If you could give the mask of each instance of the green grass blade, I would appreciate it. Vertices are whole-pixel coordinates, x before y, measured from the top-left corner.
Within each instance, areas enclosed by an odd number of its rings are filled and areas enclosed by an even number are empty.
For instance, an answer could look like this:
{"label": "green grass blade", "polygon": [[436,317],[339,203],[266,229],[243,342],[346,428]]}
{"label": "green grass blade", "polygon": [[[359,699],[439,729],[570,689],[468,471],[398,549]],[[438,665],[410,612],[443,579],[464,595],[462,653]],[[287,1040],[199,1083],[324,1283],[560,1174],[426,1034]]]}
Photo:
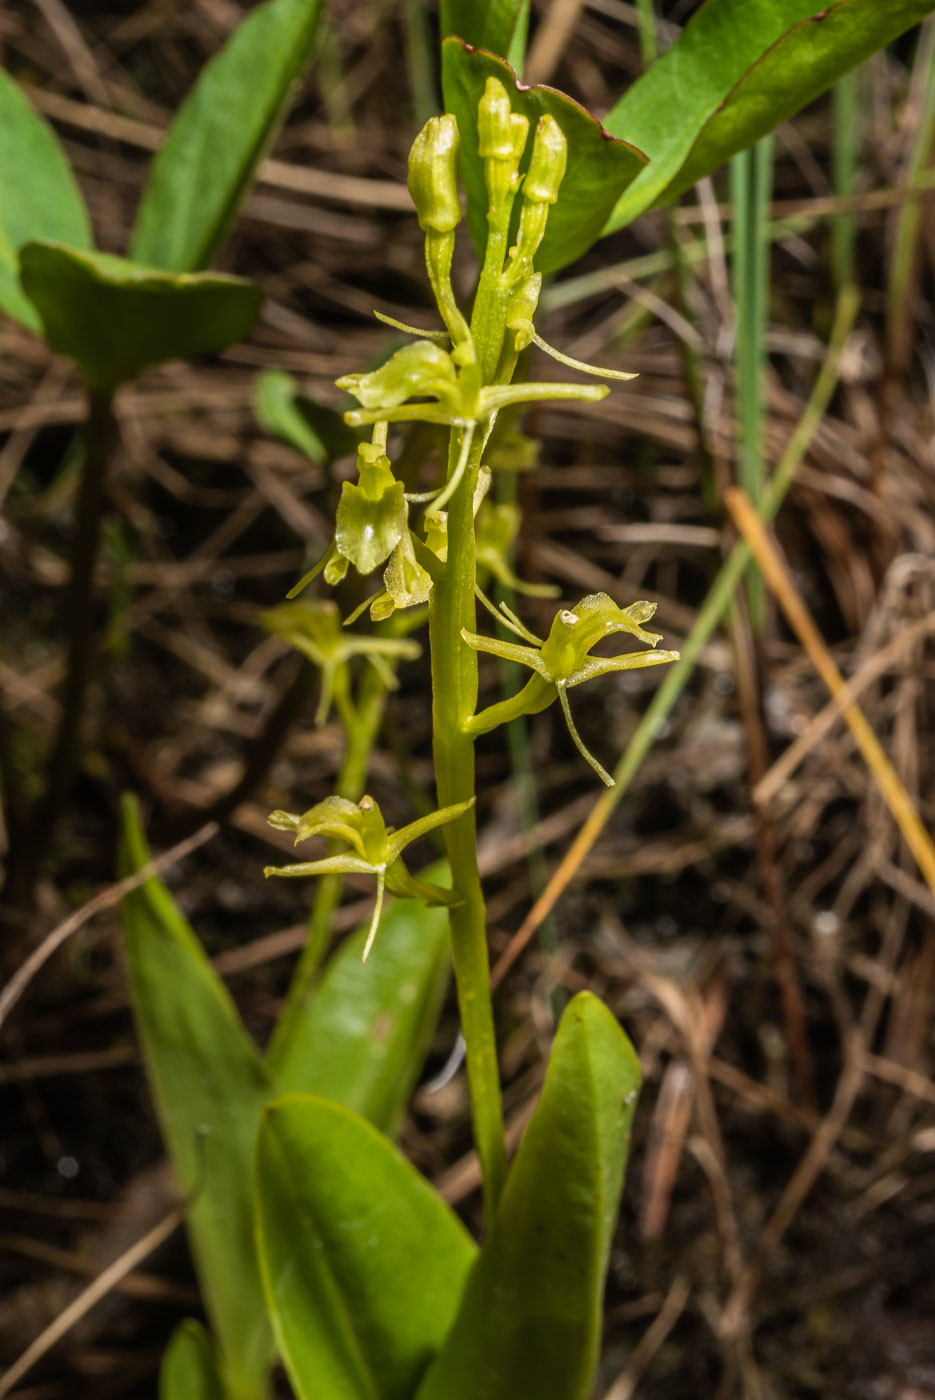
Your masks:
{"label": "green grass blade", "polygon": [[[772,178],[772,137],[763,137],[756,146],[733,157],[730,166],[734,232],[732,266],[736,321],[735,376],[738,412],[737,479],[755,505],[761,500],[765,482],[764,438],[765,434],[765,388],[770,246],[767,225]],[[748,600],[754,634],[762,629],[764,606],[763,582],[755,568],[747,579]]]}

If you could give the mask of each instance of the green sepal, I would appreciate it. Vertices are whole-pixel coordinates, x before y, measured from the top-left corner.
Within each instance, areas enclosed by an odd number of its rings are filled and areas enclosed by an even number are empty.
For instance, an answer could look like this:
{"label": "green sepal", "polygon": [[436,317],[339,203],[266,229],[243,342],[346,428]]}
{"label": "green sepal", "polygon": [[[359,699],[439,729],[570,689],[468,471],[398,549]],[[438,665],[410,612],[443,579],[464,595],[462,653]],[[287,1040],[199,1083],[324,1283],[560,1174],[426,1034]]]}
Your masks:
{"label": "green sepal", "polygon": [[243,338],[253,326],[263,300],[262,288],[242,279],[215,273],[173,274],[142,266],[112,255],[86,251],[47,241],[35,241],[23,247],[20,260],[22,289],[38,312],[50,348],[76,362],[89,384],[106,391],[135,378],[146,367],[167,361],[214,353]]}
{"label": "green sepal", "polygon": [[34,306],[23,293],[19,281],[19,252],[27,242],[43,239],[58,241],[76,248],[89,249],[92,245],[92,234],[86,207],[66,156],[49,124],[37,113],[15,80],[0,68],[0,286],[0,308],[34,332],[41,332],[42,322]]}
{"label": "green sepal", "polygon": [[588,1400],[600,1347],[603,1287],[627,1158],[631,1122],[642,1076],[633,1048],[609,1010],[590,993],[580,993],[567,1006],[557,1032],[540,1101],[512,1165],[497,1214],[469,1276],[457,1317],[436,1360],[416,1393],[416,1400],[516,1400],[517,1395],[546,1400]]}
{"label": "green sepal", "polygon": [[314,1096],[288,1096],[270,1104],[259,1134],[256,1175],[257,1238],[267,1304],[290,1380],[299,1400],[410,1400],[452,1323],[476,1249],[463,1226],[426,1181],[385,1137],[348,1109]]}
{"label": "green sepal", "polygon": [[[483,160],[478,147],[477,111],[489,77],[495,79],[507,88],[513,112],[525,116],[534,129],[543,113],[553,117],[568,143],[568,163],[559,201],[550,211],[548,225],[535,259],[536,269],[544,273],[554,273],[583,254],[599,237],[613,206],[647,162],[643,153],[627,142],[612,138],[588,112],[567,96],[548,87],[517,87],[515,73],[505,61],[480,49],[470,49],[457,37],[448,37],[442,44],[442,71],[445,108],[456,116],[461,136],[461,170],[467,198],[467,219],[479,258],[486,247],[488,198]],[[532,152],[527,150],[519,169],[524,172]]]}
{"label": "green sepal", "polygon": [[460,394],[456,367],[449,352],[430,340],[418,340],[400,348],[380,368],[367,372],[346,374],[336,381],[337,386],[353,394],[366,410],[398,407],[412,397],[431,396],[454,412],[460,408]]}
{"label": "green sepal", "polygon": [[180,1323],[173,1332],[162,1360],[159,1376],[159,1400],[230,1400],[220,1376],[214,1343],[204,1327],[197,1321],[189,1319]]}
{"label": "green sepal", "polygon": [[388,465],[380,494],[375,497],[365,484],[344,482],[337,510],[335,540],[339,552],[351,562],[362,575],[367,575],[388,559],[408,528],[408,507],[405,499],[403,482],[394,481]]}

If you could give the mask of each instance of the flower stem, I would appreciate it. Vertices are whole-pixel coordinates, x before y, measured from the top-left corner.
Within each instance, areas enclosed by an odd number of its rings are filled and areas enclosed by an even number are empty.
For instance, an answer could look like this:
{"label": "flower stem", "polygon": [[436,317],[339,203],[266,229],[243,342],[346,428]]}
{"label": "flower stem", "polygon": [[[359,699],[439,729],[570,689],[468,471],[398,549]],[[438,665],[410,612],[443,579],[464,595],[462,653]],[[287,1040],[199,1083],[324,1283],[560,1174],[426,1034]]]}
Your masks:
{"label": "flower stem", "polygon": [[[430,606],[430,636],[433,695],[434,756],[439,807],[471,799],[475,788],[473,739],[465,727],[475,708],[478,686],[476,654],[461,640],[461,629],[475,630],[473,501],[482,447],[476,439],[460,483],[448,507],[448,565],[433,589]],[[484,905],[477,862],[474,808],[444,828],[453,886],[465,902],[450,911],[453,958],[466,1056],[475,1138],[482,1171],[488,1224],[493,1220],[506,1175],[506,1153],[491,994]],[[456,469],[460,453],[459,433],[453,431],[449,456],[449,473]]]}

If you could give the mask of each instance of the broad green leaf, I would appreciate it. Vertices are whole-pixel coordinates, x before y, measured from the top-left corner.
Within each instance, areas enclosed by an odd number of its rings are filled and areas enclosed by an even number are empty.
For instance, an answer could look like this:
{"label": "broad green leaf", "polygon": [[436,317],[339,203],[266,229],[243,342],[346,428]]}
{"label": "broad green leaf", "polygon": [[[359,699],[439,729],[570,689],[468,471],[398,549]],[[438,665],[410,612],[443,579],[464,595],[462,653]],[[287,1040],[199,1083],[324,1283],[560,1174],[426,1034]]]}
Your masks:
{"label": "broad green leaf", "polygon": [[279,1044],[274,1070],[284,1091],[316,1093],[345,1104],[385,1132],[392,1134],[410,1096],[438,1018],[449,975],[448,912],[410,899],[394,902],[383,915],[368,963],[360,961],[370,925],[358,927],[329,961],[322,980],[309,1004],[293,1018],[287,1037]]}
{"label": "broad green leaf", "polygon": [[409,1400],[451,1325],[476,1248],[457,1218],[399,1151],[370,1124],[344,1107],[314,1096],[288,1096],[271,1103],[261,1126],[257,1158],[257,1239],[267,1303],[283,1358],[298,1400]]}
{"label": "broad green leaf", "polygon": [[541,1099],[510,1170],[498,1214],[472,1270],[455,1323],[417,1395],[417,1400],[514,1400],[518,1396],[535,1396],[537,1400],[587,1400],[599,1352],[604,1278],[625,1167],[631,1121],[640,1083],[639,1065],[631,1045],[608,1009],[591,994],[581,993],[567,1006],[556,1036]]}
{"label": "broad green leaf", "polygon": [[[183,1192],[192,1199],[186,1224],[211,1325],[218,1339],[223,1367],[247,1396],[265,1372],[273,1356],[273,1340],[265,1314],[252,1229],[252,1164],[261,1112],[273,1091],[270,1077],[233,1004],[185,918],[160,880],[151,878],[124,899],[122,909],[126,954],[133,1005],[151,1090],[164,1137]],[[128,798],[124,805],[121,862],[122,875],[140,869],[150,857],[135,804]]]}
{"label": "broad green leaf", "polygon": [[345,424],[342,415],[301,393],[293,377],[284,370],[267,370],[258,377],[254,399],[254,412],[262,428],[269,434],[285,441],[319,465],[355,452],[360,435]]}
{"label": "broad green leaf", "polygon": [[147,365],[215,352],[245,337],[255,321],[263,298],[262,290],[250,282],[220,274],[169,274],[102,253],[81,251],[52,242],[31,242],[21,252],[21,281],[24,292],[37,310],[50,347],[76,362],[90,384],[108,390],[137,376]]}
{"label": "broad green leaf", "polygon": [[213,1342],[201,1324],[193,1320],[185,1320],[175,1329],[162,1360],[159,1379],[159,1400],[227,1400],[218,1370]]}
{"label": "broad green leaf", "polygon": [[487,0],[483,5],[474,0],[441,0],[440,7],[441,36],[457,36],[473,47],[487,50],[504,58],[521,77],[525,54],[529,15],[529,0]]}
{"label": "broad green leaf", "polygon": [[[488,78],[493,76],[506,86],[514,109],[529,118],[531,133],[541,115],[547,112],[557,121],[568,143],[568,161],[557,204],[551,208],[545,236],[535,259],[536,269],[544,273],[555,272],[587,251],[600,234],[615,203],[643,168],[646,158],[634,146],[611,137],[591,115],[570,98],[552,88],[517,86],[514,72],[506,62],[486,52],[470,49],[457,38],[446,38],[441,49],[445,108],[456,116],[461,138],[461,170],[467,197],[468,222],[477,252],[482,255],[486,240],[487,197],[477,139],[477,108]],[[533,142],[529,141],[522,166],[525,171]]]}
{"label": "broad green leaf", "polygon": [[86,208],[64,153],[50,126],[38,115],[13,79],[0,69],[0,307],[34,332],[41,332],[41,320],[19,285],[19,251],[26,242],[38,239],[58,240],[85,249],[92,247],[92,236]]}
{"label": "broad green leaf", "polygon": [[935,0],[842,0],[826,5],[817,0],[707,0],[672,46],[628,90],[604,120],[608,130],[638,144],[650,157],[650,164],[618,201],[604,232],[621,227],[652,206],[666,202],[727,161],[730,156],[754,142],[829,88],[839,77],[935,10]]}
{"label": "broad green leaf", "polygon": [[297,82],[309,60],[322,0],[269,0],[246,16],[219,54],[207,64],[174,119],[165,142],[153,160],[137,217],[130,250],[133,259],[172,271],[193,271],[210,266],[219,252],[260,163],[270,147],[285,116]]}

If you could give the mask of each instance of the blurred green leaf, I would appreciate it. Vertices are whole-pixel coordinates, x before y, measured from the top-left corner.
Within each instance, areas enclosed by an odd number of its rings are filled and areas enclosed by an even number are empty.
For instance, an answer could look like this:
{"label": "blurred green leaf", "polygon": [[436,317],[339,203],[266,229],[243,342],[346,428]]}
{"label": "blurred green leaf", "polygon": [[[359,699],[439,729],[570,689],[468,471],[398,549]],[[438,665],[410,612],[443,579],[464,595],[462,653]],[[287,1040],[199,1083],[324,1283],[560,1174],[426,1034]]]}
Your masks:
{"label": "blurred green leaf", "polygon": [[21,252],[21,281],[24,292],[38,311],[48,343],[55,351],[75,361],[90,384],[107,390],[134,378],[149,365],[218,351],[244,337],[253,325],[264,297],[261,288],[245,280],[214,273],[169,274],[102,253],[81,251],[52,242],[30,242]]}
{"label": "blurred green leaf", "polygon": [[360,960],[369,929],[366,923],[347,939],[330,960],[310,1003],[292,1016],[287,1035],[278,1042],[274,1064],[278,1082],[285,1091],[316,1093],[338,1101],[362,1115],[383,1131],[392,1134],[409,1099],[437,1022],[449,975],[448,915],[444,909],[427,907],[415,899],[395,901],[384,914],[367,964]]}
{"label": "blurred green leaf", "polygon": [[291,1096],[275,1101],[263,1117],[257,1155],[257,1238],[267,1302],[282,1355],[299,1400],[409,1400],[452,1322],[475,1248],[456,1216],[395,1147],[364,1120],[343,1107],[313,1096]]}
{"label": "blurred green leaf", "polygon": [[[133,1006],[151,1090],[164,1137],[183,1192],[192,1198],[186,1225],[209,1317],[219,1343],[225,1372],[235,1378],[244,1396],[264,1376],[273,1356],[273,1340],[265,1313],[252,1229],[251,1176],[260,1112],[273,1092],[272,1080],[253,1042],[245,1032],[227,990],[215,972],[196,937],[162,882],[152,877],[122,901],[126,955]],[[119,873],[138,871],[150,858],[135,802],[125,799]]]}
{"label": "blurred green leaf", "polygon": [[165,142],[153,160],[137,216],[130,252],[135,260],[172,271],[193,271],[210,266],[217,256],[251,184],[257,168],[275,138],[311,52],[322,0],[270,0],[249,13],[217,55],[207,64],[174,119]]}
{"label": "blurred green leaf", "polygon": [[731,155],[753,143],[833,85],[839,77],[935,10],[935,0],[843,0],[829,4],[814,0],[707,0],[671,47],[628,90],[605,118],[606,129],[639,145],[650,158],[650,165],[618,200],[604,232],[619,228],[652,206],[668,201],[726,162]]}
{"label": "blurred green leaf", "polygon": [[41,320],[19,285],[19,251],[27,241],[52,238],[85,250],[92,246],[92,236],[86,208],[63,150],[49,124],[37,114],[15,81],[0,69],[0,307],[31,330],[41,333]]}
{"label": "blurred green leaf", "polygon": [[603,1286],[628,1149],[630,1127],[641,1076],[635,1052],[610,1011],[590,993],[581,993],[568,1004],[557,1032],[540,1101],[509,1173],[499,1211],[467,1282],[463,1302],[442,1349],[417,1394],[417,1400],[512,1400],[521,1395],[543,1400],[585,1400],[590,1394],[600,1343]]}
{"label": "blurred green leaf", "polygon": [[340,413],[317,402],[299,391],[296,381],[288,372],[280,370],[266,370],[258,377],[254,397],[254,411],[258,422],[265,432],[286,442],[320,465],[355,452],[361,434],[348,427]]}
{"label": "blurred green leaf", "polygon": [[[443,89],[446,109],[456,115],[461,138],[461,170],[467,197],[467,215],[472,237],[480,257],[486,244],[487,198],[477,136],[477,108],[489,76],[495,77],[506,87],[514,110],[529,118],[531,133],[543,112],[556,119],[568,143],[568,160],[558,202],[551,208],[545,236],[534,260],[537,271],[553,273],[576,259],[596,241],[621,193],[635,180],[647,159],[634,146],[610,137],[597,120],[570,98],[548,87],[517,87],[514,71],[502,60],[480,50],[472,50],[456,38],[446,38],[442,48]],[[531,148],[530,140],[521,167],[525,172]]]}
{"label": "blurred green leaf", "polygon": [[487,50],[504,58],[521,77],[526,45],[529,15],[529,0],[487,0],[483,5],[474,0],[440,0],[440,25],[442,37],[457,36],[473,47]]}
{"label": "blurred green leaf", "polygon": [[159,1400],[227,1400],[218,1371],[213,1342],[203,1326],[195,1320],[186,1320],[179,1324],[173,1333],[161,1364],[159,1380]]}

